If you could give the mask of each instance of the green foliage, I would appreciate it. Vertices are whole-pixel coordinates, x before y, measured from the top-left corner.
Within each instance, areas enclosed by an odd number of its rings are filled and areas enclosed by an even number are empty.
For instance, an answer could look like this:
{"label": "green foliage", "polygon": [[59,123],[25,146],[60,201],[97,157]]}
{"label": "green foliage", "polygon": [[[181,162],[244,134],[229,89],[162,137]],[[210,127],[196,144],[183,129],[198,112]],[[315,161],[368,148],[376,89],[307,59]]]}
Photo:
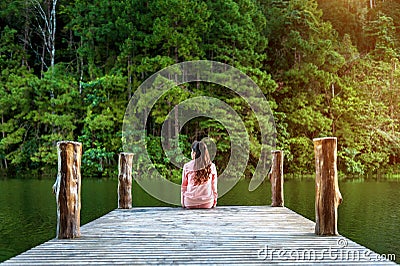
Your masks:
{"label": "green foliage", "polygon": [[82,167],[87,175],[103,175],[107,176],[113,172],[109,167],[116,158],[118,152],[121,152],[121,124],[127,103],[126,98],[120,96],[125,91],[124,87],[125,83],[122,77],[110,75],[95,80],[90,82],[81,84],[83,97],[84,109],[85,114],[82,118],[83,122],[82,132],[78,139],[83,145]]}
{"label": "green foliage", "polygon": [[[400,10],[398,1],[376,1],[372,8],[367,1],[306,0],[264,1],[243,0],[191,1],[166,0],[92,1],[73,0],[61,3],[57,7],[56,58],[54,67],[43,72],[41,67],[43,40],[37,34],[37,19],[30,3],[6,0],[0,3],[0,137],[0,168],[39,169],[56,166],[56,142],[62,140],[77,140],[83,143],[82,169],[85,175],[106,176],[115,174],[118,153],[122,151],[121,136],[122,121],[128,101],[139,85],[152,74],[177,62],[199,59],[207,59],[226,63],[238,68],[253,79],[267,98],[273,111],[277,132],[277,147],[285,152],[285,172],[308,173],[313,172],[314,164],[312,138],[336,135],[339,141],[339,169],[346,174],[365,174],[382,169],[395,168],[399,161],[400,77],[399,56]],[[239,95],[217,85],[198,82],[175,87],[160,98],[151,111],[146,130],[146,148],[156,168],[164,177],[179,182],[180,170],[169,161],[161,146],[161,129],[166,117],[173,107],[184,100],[199,96],[217,97],[231,106],[243,121],[250,138],[250,157],[245,176],[251,177],[261,151],[260,127],[251,108]],[[231,138],[221,122],[201,116],[185,124],[180,133],[177,147],[172,147],[168,154],[181,163],[188,159],[192,140],[208,137],[214,140],[217,150],[215,161],[219,170],[225,169],[230,154]],[[134,151],[140,162],[134,168],[137,176],[151,175],[151,169],[145,169],[140,159],[144,151]],[[167,132],[171,137],[175,136],[174,128],[168,124]],[[148,106],[134,106],[140,111],[147,110]],[[180,156],[178,147],[183,151],[186,157]]]}
{"label": "green foliage", "polygon": [[[180,164],[186,163],[190,157],[190,144],[188,141],[188,136],[181,134],[179,138],[177,147],[172,147],[166,152],[164,151],[161,143],[162,137],[150,135],[146,138],[145,143],[148,153],[148,155],[152,163],[155,168],[163,177],[175,182],[179,183],[182,174],[180,169],[173,165],[169,159],[170,158],[175,158],[175,161]],[[139,163],[133,167],[133,173],[139,178],[150,178],[152,169],[147,169],[148,164],[144,164],[145,156],[144,152],[140,152],[136,151],[137,152],[138,160]]]}
{"label": "green foliage", "polygon": [[32,107],[27,117],[31,123],[33,130],[30,130],[31,137],[35,138],[38,149],[34,153],[30,155],[30,159],[34,162],[38,164],[55,166],[57,162],[56,142],[62,140],[73,140],[74,136],[73,132],[76,128],[78,119],[76,111],[79,106],[77,101],[79,96],[77,89],[77,82],[71,76],[65,75],[65,68],[60,64],[53,69],[48,70],[41,79],[31,85],[33,89],[32,96]]}
{"label": "green foliage", "polygon": [[351,148],[344,148],[343,150],[338,153],[339,160],[343,160],[345,161],[346,171],[347,173],[360,175],[364,174],[364,167],[361,161],[357,159],[356,158],[356,157],[360,152],[355,149]]}
{"label": "green foliage", "polygon": [[32,91],[31,87],[32,83],[36,82],[37,78],[28,71],[25,66],[21,66],[20,63],[24,55],[23,51],[16,41],[16,31],[6,27],[1,34],[0,45],[0,109],[1,121],[0,130],[1,134],[0,147],[0,154],[4,161],[8,161],[17,166],[26,166],[30,155],[25,153],[26,150],[24,146],[27,144],[29,125],[26,118],[30,111],[30,98]]}

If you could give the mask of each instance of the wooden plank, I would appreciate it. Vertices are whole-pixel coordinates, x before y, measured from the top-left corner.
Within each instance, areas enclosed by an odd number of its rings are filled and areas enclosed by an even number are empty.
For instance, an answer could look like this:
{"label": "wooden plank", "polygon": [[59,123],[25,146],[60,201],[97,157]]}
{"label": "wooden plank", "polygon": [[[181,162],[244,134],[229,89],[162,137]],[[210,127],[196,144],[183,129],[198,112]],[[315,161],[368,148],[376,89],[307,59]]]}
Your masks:
{"label": "wooden plank", "polygon": [[286,208],[274,208],[267,206],[231,206],[205,210],[191,210],[167,207],[145,208],[135,208],[127,210],[117,209],[104,216],[81,227],[81,239],[53,239],[5,262],[4,265],[38,265],[127,264],[232,264],[260,265],[271,264],[298,265],[311,264],[356,265],[360,264],[381,265],[395,264],[388,261],[377,260],[378,254],[342,236],[319,237],[314,234],[315,223]]}

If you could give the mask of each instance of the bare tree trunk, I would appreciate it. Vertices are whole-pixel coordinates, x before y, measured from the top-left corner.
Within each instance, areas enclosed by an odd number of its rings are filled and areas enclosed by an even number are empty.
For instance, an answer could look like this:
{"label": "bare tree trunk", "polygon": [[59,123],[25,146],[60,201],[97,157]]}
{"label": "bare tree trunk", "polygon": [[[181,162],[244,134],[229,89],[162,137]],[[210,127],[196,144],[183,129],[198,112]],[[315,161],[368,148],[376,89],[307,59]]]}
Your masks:
{"label": "bare tree trunk", "polygon": [[[177,48],[178,43],[174,44],[176,45],[174,48],[175,62],[176,63],[178,63],[178,46]],[[176,21],[173,23],[175,24],[175,28],[177,28],[178,24],[178,22]]]}
{"label": "bare tree trunk", "polygon": [[27,51],[28,47],[27,47],[30,42],[29,38],[30,32],[30,28],[29,9],[29,5],[28,0],[25,0],[25,7],[24,5],[25,10],[24,14],[25,18],[24,32],[23,47],[24,53],[21,64],[23,66],[27,66],[29,69],[28,62],[26,56],[28,53]]}
{"label": "bare tree trunk", "polygon": [[118,209],[128,209],[132,208],[132,164],[134,153],[119,153],[119,160],[118,169],[119,173],[118,178]]}
{"label": "bare tree trunk", "polygon": [[[4,158],[4,164],[6,170],[8,167],[7,160],[8,159]],[[3,128],[2,134],[3,140],[6,136],[6,134]],[[1,122],[3,126],[4,123],[4,116],[2,113],[2,120]]]}
{"label": "bare tree trunk", "polygon": [[57,224],[57,238],[62,239],[68,238],[67,239],[80,237],[80,221],[81,199],[81,173],[80,169],[81,165],[82,148],[82,144],[78,142],[68,141],[62,141],[57,143],[58,157],[58,173],[56,182],[53,187],[53,192],[56,192],[57,212],[58,221]]}
{"label": "bare tree trunk", "polygon": [[42,49],[41,62],[41,75],[40,73],[41,78],[43,78],[45,63],[45,48],[43,45]]}
{"label": "bare tree trunk", "polygon": [[283,183],[284,183],[283,176],[283,151],[277,150],[276,151],[272,151],[272,163],[270,177],[271,186],[272,198],[272,202],[271,206],[274,207],[282,207],[284,206],[284,202]]}
{"label": "bare tree trunk", "polygon": [[342,201],[342,197],[339,190],[337,172],[337,138],[330,137],[328,138],[320,138],[314,139],[315,164],[316,166],[316,179],[315,208],[316,222],[315,233],[318,235],[338,235],[337,226],[337,210],[338,206]]}
{"label": "bare tree trunk", "polygon": [[56,25],[56,10],[57,0],[50,0],[46,2],[47,6],[47,10],[44,9],[41,3],[37,0],[31,0],[34,7],[39,18],[35,16],[38,26],[39,33],[43,41],[42,64],[42,71],[44,70],[45,60],[45,56],[47,52],[50,58],[50,67],[54,67],[55,61],[55,47]]}
{"label": "bare tree trunk", "polygon": [[50,15],[50,19],[52,26],[52,28],[49,35],[50,37],[49,41],[50,47],[51,53],[50,51],[51,59],[51,66],[53,69],[55,62],[55,54],[56,50],[55,48],[56,30],[56,10],[57,0],[53,0],[52,3]]}
{"label": "bare tree trunk", "polygon": [[[334,114],[333,114],[331,106],[330,105],[329,110],[330,116],[332,120],[332,134],[335,134],[335,129],[336,131],[335,124]],[[335,87],[333,82],[331,85],[332,96],[332,100],[335,96]]]}
{"label": "bare tree trunk", "polygon": [[174,131],[175,136],[174,136],[177,140],[178,142],[179,140],[178,141],[179,134],[179,121],[178,116],[179,118],[178,113],[178,105],[176,105],[176,107],[174,109],[174,125],[175,133]]}
{"label": "bare tree trunk", "polygon": [[[172,137],[172,127],[173,127],[172,123],[172,119],[167,119],[167,139],[164,141],[167,141],[166,144],[167,149],[170,149],[171,147],[170,143],[172,142],[170,141]],[[171,105],[170,101],[169,103],[168,101],[169,110],[171,106]]]}
{"label": "bare tree trunk", "polygon": [[[83,57],[78,55],[77,57],[79,58],[80,66],[80,76],[79,81],[80,79],[79,86],[79,91],[81,95],[82,93],[82,87],[84,66],[84,62]],[[81,47],[83,46],[82,37],[80,41],[80,45]]]}
{"label": "bare tree trunk", "polygon": [[130,56],[128,59],[127,73],[128,71],[128,101],[130,100],[132,95],[131,96],[132,90],[132,75],[131,66],[132,64]]}
{"label": "bare tree trunk", "polygon": [[[391,74],[389,92],[390,90],[390,96],[391,96],[389,101],[391,102],[389,103],[390,109],[390,116],[393,122],[394,121],[395,121],[395,117],[397,112],[395,112],[395,104],[393,104],[395,85],[394,72],[395,74],[396,68],[396,64],[395,60],[392,59],[392,69]],[[392,123],[392,126],[391,126],[393,137],[395,134],[395,123]]]}

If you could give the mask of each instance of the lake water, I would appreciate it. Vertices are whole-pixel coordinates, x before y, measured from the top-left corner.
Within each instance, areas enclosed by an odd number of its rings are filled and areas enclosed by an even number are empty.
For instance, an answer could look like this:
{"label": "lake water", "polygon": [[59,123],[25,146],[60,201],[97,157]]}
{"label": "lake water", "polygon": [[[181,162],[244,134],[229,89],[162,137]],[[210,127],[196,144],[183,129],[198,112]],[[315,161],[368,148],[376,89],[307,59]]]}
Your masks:
{"label": "lake water", "polygon": [[[400,182],[388,181],[368,181],[364,182],[340,182],[340,189],[344,199],[343,203],[339,208],[339,218],[338,223],[339,233],[381,254],[396,254],[396,262],[400,262],[400,209],[399,205],[400,193]],[[0,262],[55,237],[56,232],[56,205],[55,198],[51,191],[53,180],[7,179],[0,179]],[[100,180],[83,178],[82,183],[82,200],[81,221],[82,225],[103,215],[117,207],[117,180],[105,179]],[[284,184],[285,206],[314,221],[314,206],[315,186],[313,180],[288,180]],[[248,181],[242,180],[232,190],[218,200],[218,205],[269,205],[271,201],[270,184],[266,182],[253,192],[248,192]],[[138,206],[167,206],[148,195],[135,184],[133,188],[133,205]]]}

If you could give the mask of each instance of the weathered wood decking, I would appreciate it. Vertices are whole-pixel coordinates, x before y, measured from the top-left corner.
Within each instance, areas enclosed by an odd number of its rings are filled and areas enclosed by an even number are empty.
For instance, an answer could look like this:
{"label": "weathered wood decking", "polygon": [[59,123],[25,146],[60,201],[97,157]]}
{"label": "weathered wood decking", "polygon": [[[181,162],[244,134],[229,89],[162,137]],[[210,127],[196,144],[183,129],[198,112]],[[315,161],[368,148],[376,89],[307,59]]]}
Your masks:
{"label": "weathered wood decking", "polygon": [[287,264],[316,264],[321,263],[350,265],[355,264],[387,265],[392,262],[379,260],[378,254],[352,241],[340,236],[334,237],[321,237],[314,234],[315,223],[286,208],[275,208],[267,206],[230,206],[204,210],[187,210],[167,207],[135,208],[128,210],[115,210],[81,228],[81,238],[70,240],[51,240],[5,262],[4,265],[19,265],[30,264],[35,265],[108,264],[213,264],[272,264],[276,263]]}

